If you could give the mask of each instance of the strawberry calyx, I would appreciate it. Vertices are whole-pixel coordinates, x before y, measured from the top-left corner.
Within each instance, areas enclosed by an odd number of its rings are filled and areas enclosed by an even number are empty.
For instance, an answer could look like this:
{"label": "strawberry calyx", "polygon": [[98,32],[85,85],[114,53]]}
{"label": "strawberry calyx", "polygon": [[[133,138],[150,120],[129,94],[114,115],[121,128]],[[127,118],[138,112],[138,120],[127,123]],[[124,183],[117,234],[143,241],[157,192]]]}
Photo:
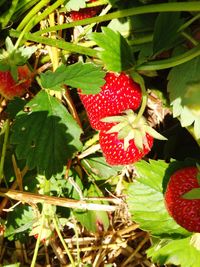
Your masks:
{"label": "strawberry calyx", "polygon": [[116,116],[112,116],[101,119],[102,122],[111,123],[113,123],[113,126],[106,132],[109,133],[117,133],[118,135],[118,139],[120,140],[124,139],[124,150],[127,150],[129,145],[129,141],[133,139],[137,148],[142,151],[144,145],[148,148],[150,149],[148,143],[148,141],[146,135],[147,133],[151,136],[156,139],[163,140],[167,140],[165,137],[160,134],[155,130],[148,125],[147,121],[144,116],[140,116],[139,120],[137,115],[133,110],[129,109],[125,111],[124,111],[122,115]]}
{"label": "strawberry calyx", "polygon": [[21,66],[25,65],[27,62],[27,61],[37,49],[37,47],[35,46],[27,47],[23,46],[18,48],[15,48],[14,44],[13,44],[11,39],[8,36],[5,41],[5,49],[1,49],[0,54],[0,71],[10,71],[13,78],[16,82],[18,79],[18,67]]}
{"label": "strawberry calyx", "polygon": [[196,177],[199,187],[195,188],[192,189],[181,195],[183,196],[180,196],[184,199],[192,200],[196,200],[194,199],[199,200],[200,198],[200,166],[198,163],[197,166],[197,172]]}

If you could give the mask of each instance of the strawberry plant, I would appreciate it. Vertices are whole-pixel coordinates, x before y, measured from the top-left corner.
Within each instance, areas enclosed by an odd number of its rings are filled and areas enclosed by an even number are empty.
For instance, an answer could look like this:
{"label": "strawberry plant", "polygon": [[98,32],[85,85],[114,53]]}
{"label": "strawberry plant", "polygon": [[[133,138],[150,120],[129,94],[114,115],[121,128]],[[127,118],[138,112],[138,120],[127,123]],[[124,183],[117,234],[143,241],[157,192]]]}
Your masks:
{"label": "strawberry plant", "polygon": [[200,24],[200,2],[191,0],[173,1],[136,0],[132,1],[106,0],[16,0],[8,2],[4,0],[0,2],[1,13],[0,20],[0,129],[0,215],[0,265],[5,266],[113,266],[167,266],[198,267],[200,262],[199,231],[199,201],[200,197],[199,180],[200,142],[200,90],[199,86],[200,62],[200,47],[198,35]]}

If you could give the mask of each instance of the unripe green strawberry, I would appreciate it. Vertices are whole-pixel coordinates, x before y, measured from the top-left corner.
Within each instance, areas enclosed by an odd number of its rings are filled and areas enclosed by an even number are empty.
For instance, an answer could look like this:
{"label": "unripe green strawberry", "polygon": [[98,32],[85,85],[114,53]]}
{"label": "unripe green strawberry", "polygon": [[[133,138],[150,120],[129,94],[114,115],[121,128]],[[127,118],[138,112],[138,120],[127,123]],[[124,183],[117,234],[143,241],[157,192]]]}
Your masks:
{"label": "unripe green strawberry", "polygon": [[141,102],[142,95],[140,86],[136,83],[135,83],[131,77],[123,72],[119,74],[111,72],[108,72],[105,77],[105,83],[102,87],[100,93],[96,94],[88,94],[90,95],[83,94],[79,90],[79,95],[82,102],[86,110],[91,125],[95,130],[100,130],[105,128],[105,123],[100,120],[106,117],[117,115],[128,109],[136,110],[140,106]]}
{"label": "unripe green strawberry", "polygon": [[165,194],[165,202],[167,209],[169,213],[179,225],[192,232],[200,232],[200,199],[185,199],[181,196],[184,194],[195,188],[199,188],[200,187],[197,179],[198,171],[197,167],[185,167],[175,172],[170,178]]}
{"label": "unripe green strawberry", "polygon": [[100,131],[99,140],[102,151],[107,163],[111,165],[126,165],[131,164],[138,161],[143,157],[150,151],[153,144],[153,137],[152,137],[147,133],[145,137],[144,138],[144,142],[142,150],[138,148],[134,140],[134,139],[129,140],[129,143],[127,148],[125,148],[124,144],[124,140],[118,138],[118,134],[117,132],[109,133],[108,131],[110,127],[111,129],[114,124],[110,123],[107,127],[107,129]]}
{"label": "unripe green strawberry", "polygon": [[18,74],[18,79],[19,80],[15,81],[10,71],[0,71],[0,94],[7,99],[11,100],[12,99],[15,97],[17,97],[22,96],[29,87],[30,87],[31,83],[31,72],[26,64],[25,66],[20,66],[17,68]]}

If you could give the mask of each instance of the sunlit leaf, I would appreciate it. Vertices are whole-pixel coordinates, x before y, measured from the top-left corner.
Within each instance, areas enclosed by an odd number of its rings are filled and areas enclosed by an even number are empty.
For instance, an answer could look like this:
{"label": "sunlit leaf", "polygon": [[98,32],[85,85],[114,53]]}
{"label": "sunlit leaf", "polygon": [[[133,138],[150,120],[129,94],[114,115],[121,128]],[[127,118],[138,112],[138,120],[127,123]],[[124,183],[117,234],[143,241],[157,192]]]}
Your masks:
{"label": "sunlit leaf", "polygon": [[94,94],[99,92],[101,87],[105,82],[104,78],[105,74],[101,69],[101,68],[91,63],[85,63],[79,62],[77,63],[69,66],[61,65],[61,66],[57,68],[55,72],[50,71],[44,72],[46,73],[41,74],[41,83],[44,88],[52,89],[55,90],[55,89],[60,90],[60,86],[65,84],[75,88],[81,88],[82,92],[85,94]]}
{"label": "sunlit leaf", "polygon": [[[200,124],[200,116],[194,112],[193,107],[190,106],[191,101],[194,101],[194,96],[190,93],[188,96],[188,90],[198,90],[198,85],[200,81],[199,75],[200,71],[200,57],[196,57],[196,58],[185,63],[177,66],[172,69],[169,74],[168,79],[169,79],[168,86],[168,90],[170,98],[171,104],[173,107],[173,116],[180,118],[181,125],[184,127],[190,126],[190,125],[194,127],[194,133],[197,139],[200,138],[199,126]],[[186,98],[187,95],[187,100]]]}
{"label": "sunlit leaf", "polygon": [[153,261],[157,263],[162,265],[169,264],[173,264],[177,266],[186,267],[195,267],[199,266],[200,259],[200,255],[199,250],[196,249],[191,243],[191,237],[187,237],[189,238],[185,238],[178,240],[163,240],[150,248],[147,252],[148,257],[151,257]]}
{"label": "sunlit leaf", "polygon": [[119,32],[116,32],[109,28],[103,27],[101,28],[103,32],[99,33],[92,33],[91,35],[91,39],[95,41],[97,44],[102,50],[99,51],[99,55],[108,70],[119,72],[130,68],[133,67],[134,62],[134,58],[131,49],[126,40]]}
{"label": "sunlit leaf", "polygon": [[136,181],[132,183],[128,186],[127,199],[129,210],[132,216],[133,220],[137,222],[143,230],[150,231],[152,235],[166,237],[166,236],[171,237],[179,235],[188,235],[189,233],[184,229],[177,224],[168,213],[164,203],[163,185],[163,181],[168,167],[168,164],[161,160],[157,161],[152,160],[148,163],[142,160],[134,165],[136,169],[137,177]]}
{"label": "sunlit leaf", "polygon": [[65,8],[66,6],[67,10],[73,10],[77,11],[82,8],[85,8],[86,6],[85,0],[70,0],[66,3]]}

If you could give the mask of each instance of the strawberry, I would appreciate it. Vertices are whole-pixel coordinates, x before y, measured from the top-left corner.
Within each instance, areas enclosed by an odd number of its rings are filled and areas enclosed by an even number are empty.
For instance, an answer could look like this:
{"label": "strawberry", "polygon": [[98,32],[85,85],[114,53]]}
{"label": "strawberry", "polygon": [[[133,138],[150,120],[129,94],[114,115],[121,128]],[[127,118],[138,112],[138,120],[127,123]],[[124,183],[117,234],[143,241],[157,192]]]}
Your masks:
{"label": "strawberry", "polygon": [[31,72],[26,64],[23,66],[19,66],[17,69],[18,75],[18,79],[19,80],[15,81],[10,71],[0,71],[0,94],[7,99],[13,99],[14,97],[21,96],[25,93],[26,89],[30,87],[31,81]]}
{"label": "strawberry", "polygon": [[116,132],[109,132],[109,130],[113,127],[114,123],[110,123],[105,130],[100,131],[99,138],[99,140],[102,151],[107,163],[111,165],[126,165],[131,164],[139,160],[147,154],[150,150],[153,144],[153,137],[152,137],[147,133],[146,132],[146,137],[144,141],[143,148],[139,149],[134,140],[134,139],[129,140],[129,143],[127,148],[125,148],[124,140],[118,138],[118,133]]}
{"label": "strawberry", "polygon": [[105,117],[112,116],[119,114],[125,110],[130,109],[136,110],[140,106],[142,95],[140,86],[136,83],[133,80],[130,76],[124,73],[117,74],[117,73],[108,72],[105,77],[105,84],[101,88],[100,93],[96,94],[87,94],[89,95],[82,94],[79,89],[79,95],[82,102],[87,112],[88,117],[91,125],[95,130],[100,130],[105,128],[105,123],[99,120]]}
{"label": "strawberry", "polygon": [[[71,19],[74,21],[85,19],[92,17],[94,17],[100,10],[100,6],[97,6],[93,7],[83,8],[77,11],[71,11],[70,14]],[[91,0],[88,2],[94,2],[97,0]]]}
{"label": "strawberry", "polygon": [[192,232],[200,232],[200,199],[185,199],[181,196],[194,188],[198,188],[200,187],[197,179],[198,171],[197,167],[185,167],[175,172],[170,178],[165,194],[165,201],[166,207],[169,213],[179,225]]}

